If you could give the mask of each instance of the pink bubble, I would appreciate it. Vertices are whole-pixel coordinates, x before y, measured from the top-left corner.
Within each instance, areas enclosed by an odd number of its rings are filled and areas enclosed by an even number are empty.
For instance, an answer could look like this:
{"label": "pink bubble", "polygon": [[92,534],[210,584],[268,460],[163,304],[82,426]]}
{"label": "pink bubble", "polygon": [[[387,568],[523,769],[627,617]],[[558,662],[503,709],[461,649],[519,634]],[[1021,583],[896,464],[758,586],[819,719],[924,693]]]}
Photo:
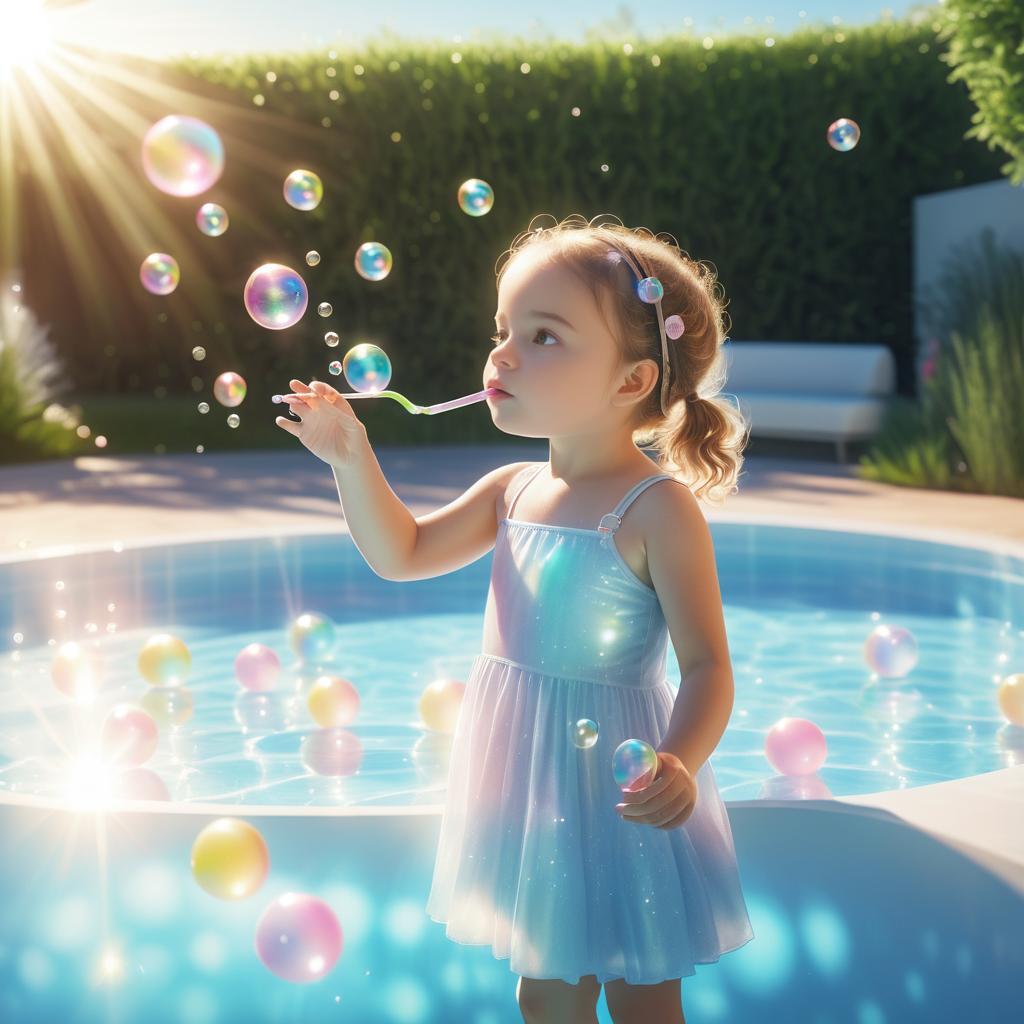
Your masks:
{"label": "pink bubble", "polygon": [[300,757],[304,765],[318,775],[327,776],[350,776],[356,774],[362,761],[363,751],[362,743],[356,734],[341,727],[330,727],[315,730],[304,737],[300,747]]}
{"label": "pink bubble", "polygon": [[141,264],[139,274],[141,282],[148,292],[157,295],[167,295],[175,290],[180,280],[180,269],[176,260],[167,253],[152,253],[145,258]]}
{"label": "pink bubble", "polygon": [[343,933],[335,914],[326,903],[309,894],[289,892],[282,895],[265,909],[256,926],[255,948],[261,962],[278,977],[296,983],[306,983],[319,980],[332,970],[340,955],[343,945]]}
{"label": "pink bubble", "polygon": [[107,758],[122,765],[139,766],[151,757],[158,745],[159,731],[155,720],[142,709],[130,704],[123,703],[114,706],[104,721],[101,730],[101,748]]}
{"label": "pink bubble", "polygon": [[774,724],[768,732],[765,741],[765,754],[774,769],[782,775],[809,775],[817,771],[825,761],[827,754],[827,746],[824,734],[816,724],[803,718],[785,717]]}
{"label": "pink bubble", "polygon": [[145,173],[151,183],[165,193],[176,196],[194,196],[206,191],[220,178],[224,165],[224,148],[218,133],[209,125],[195,117],[170,115],[157,122],[147,131],[142,144],[142,160]]}
{"label": "pink bubble", "polygon": [[308,302],[308,292],[303,278],[294,270],[281,264],[269,263],[261,266],[252,272],[245,286],[243,296],[245,308],[255,322],[268,329],[277,330],[288,328],[298,322],[306,310]]}
{"label": "pink bubble", "polygon": [[234,664],[235,675],[241,685],[249,691],[265,691],[274,689],[280,674],[280,660],[274,650],[260,643],[251,643],[242,649],[236,657]]}
{"label": "pink bubble", "polygon": [[113,778],[111,785],[111,795],[116,799],[135,800],[170,801],[170,794],[166,785],[162,778],[150,769],[142,767],[124,769]]}

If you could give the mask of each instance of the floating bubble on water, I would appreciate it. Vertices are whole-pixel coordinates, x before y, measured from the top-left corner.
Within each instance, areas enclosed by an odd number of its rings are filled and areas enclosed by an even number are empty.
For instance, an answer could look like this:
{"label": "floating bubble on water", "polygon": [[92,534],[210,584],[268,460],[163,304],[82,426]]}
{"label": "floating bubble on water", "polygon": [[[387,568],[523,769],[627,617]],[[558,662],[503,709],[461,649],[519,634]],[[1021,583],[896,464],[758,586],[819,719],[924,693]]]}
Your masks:
{"label": "floating bubble on water", "polygon": [[319,775],[328,777],[351,776],[358,772],[363,756],[363,746],[355,734],[343,728],[319,728],[305,736],[300,744],[300,759],[307,768]]}
{"label": "floating bubble on water", "polygon": [[333,622],[325,616],[315,613],[303,613],[295,618],[289,628],[289,644],[294,653],[304,661],[314,661],[331,653],[335,643],[335,632]]}
{"label": "floating bubble on water", "polygon": [[219,237],[228,229],[229,221],[227,212],[223,206],[215,203],[206,203],[199,207],[196,216],[196,225],[202,233],[210,237]]}
{"label": "floating bubble on water", "polygon": [[884,678],[892,678],[906,676],[918,662],[918,647],[916,639],[910,630],[903,627],[879,624],[869,633],[864,646],[864,658],[873,671]]}
{"label": "floating bubble on water", "polygon": [[51,674],[55,686],[66,695],[74,699],[85,700],[92,698],[100,688],[103,670],[103,661],[99,651],[73,641],[62,644],[56,652],[51,667]]}
{"label": "floating bubble on water", "polygon": [[584,718],[577,721],[573,728],[573,741],[576,746],[581,749],[588,749],[596,743],[599,731],[597,723],[589,719]]}
{"label": "floating bubble on water", "polygon": [[336,347],[339,345],[340,339],[339,335],[335,332],[331,331],[326,333],[324,338],[325,342],[328,347]]}
{"label": "floating bubble on water", "polygon": [[303,211],[309,211],[315,209],[321,201],[323,196],[323,186],[320,177],[314,172],[304,169],[295,169],[285,179],[283,190],[285,200],[294,208]]}
{"label": "floating bubble on water", "polygon": [[852,150],[859,143],[860,133],[860,128],[856,121],[845,118],[840,118],[830,124],[827,130],[827,139],[830,146],[837,151],[844,152]]}
{"label": "floating bubble on water", "polygon": [[311,250],[306,253],[305,259],[307,264],[311,267],[316,266],[320,263],[321,257],[318,251],[314,250]]}
{"label": "floating bubble on water", "polygon": [[332,314],[333,310],[331,303],[325,301],[320,303],[317,308],[318,314],[322,317],[327,317]]}
{"label": "floating bubble on water", "polygon": [[161,726],[174,727],[182,725],[192,717],[194,709],[194,701],[191,691],[183,686],[163,687],[153,686],[144,693],[140,702],[144,710]]}
{"label": "floating bubble on water", "polygon": [[998,685],[997,699],[1001,712],[1007,721],[1017,726],[1024,726],[1024,673],[1014,673],[1003,678]]}
{"label": "floating bubble on water", "polygon": [[239,406],[244,400],[247,392],[246,381],[238,373],[231,371],[223,372],[215,379],[213,387],[214,397],[223,406],[231,408]]}
{"label": "floating bubble on water", "polygon": [[257,923],[255,941],[257,954],[262,963],[277,976],[287,981],[302,983],[317,981],[332,970],[342,950],[343,944],[342,930],[330,906],[312,895],[290,892],[282,895],[265,909]]}
{"label": "floating bubble on water", "polygon": [[194,878],[203,889],[215,897],[226,900],[235,900],[249,897],[262,886],[268,876],[270,861],[267,846],[260,832],[248,822],[235,818],[226,817],[215,820],[202,829],[191,847],[191,868]]}
{"label": "floating bubble on water", "polygon": [[146,176],[155,187],[168,194],[182,197],[198,195],[211,187],[220,178],[224,165],[224,148],[218,133],[208,124],[194,117],[170,114],[151,126],[144,137],[142,145],[142,161]]}
{"label": "floating bubble on water", "polygon": [[433,681],[424,688],[420,697],[418,709],[423,723],[430,729],[440,733],[453,734],[463,699],[466,687],[465,683],[451,678],[442,678]]}
{"label": "floating bubble on water", "polygon": [[237,428],[240,424],[240,417],[236,414],[233,413],[228,416],[226,421],[229,427],[233,429]]}
{"label": "floating bubble on water", "polygon": [[263,644],[254,642],[243,648],[236,657],[234,663],[235,675],[241,686],[250,691],[265,691],[274,689],[280,675],[281,668],[279,657],[273,649]]}
{"label": "floating bubble on water", "polygon": [[617,747],[612,756],[612,764],[613,774],[616,782],[624,792],[634,792],[645,787],[653,780],[658,765],[657,754],[653,747],[644,740],[633,738],[626,740]]}
{"label": "floating bubble on water", "polygon": [[388,356],[379,346],[369,343],[361,343],[354,346],[346,353],[343,363],[343,371],[348,382],[354,390],[363,393],[379,392],[386,389],[391,379],[392,367]]}
{"label": "floating bubble on water", "polygon": [[360,276],[371,281],[378,281],[386,278],[392,269],[393,261],[392,254],[388,248],[379,242],[366,242],[359,246],[355,255],[355,267]]}
{"label": "floating bubble on water", "polygon": [[663,298],[664,292],[663,285],[657,277],[646,277],[637,282],[636,287],[636,291],[639,298],[645,303],[654,304],[658,302]]}
{"label": "floating bubble on water", "polygon": [[484,180],[472,177],[461,184],[458,191],[458,203],[461,210],[468,215],[477,217],[485,215],[492,209],[494,201],[494,195],[492,187]]}
{"label": "floating bubble on water", "polygon": [[791,776],[809,775],[815,773],[825,761],[827,754],[827,746],[825,736],[816,724],[804,718],[784,717],[775,723],[768,731],[765,742],[765,755],[774,769],[781,774]]}
{"label": "floating bubble on water", "polygon": [[171,801],[170,793],[162,778],[150,769],[142,767],[120,769],[110,780],[110,797],[115,800],[148,800]]}
{"label": "floating bubble on water", "polygon": [[131,766],[141,765],[151,757],[158,745],[159,731],[155,722],[149,714],[140,708],[127,703],[114,705],[101,726],[100,745],[105,758],[122,765]]}
{"label": "floating bubble on water", "polygon": [[177,261],[167,253],[152,253],[143,260],[140,269],[140,280],[146,290],[155,295],[167,295],[174,291],[180,282],[180,270]]}
{"label": "floating bubble on water", "polygon": [[201,361],[205,359],[206,355],[206,350],[201,346],[195,346],[192,350],[192,356],[197,361]]}
{"label": "floating bubble on water", "polygon": [[178,685],[184,681],[191,669],[191,655],[188,647],[179,637],[166,633],[151,635],[146,641],[140,651],[137,663],[140,674],[152,685]]}
{"label": "floating bubble on water", "polygon": [[358,691],[351,682],[341,676],[325,675],[317,678],[311,687],[307,697],[307,705],[314,720],[321,726],[330,728],[344,726],[353,721],[357,714],[360,702]]}
{"label": "floating bubble on water", "polygon": [[308,305],[308,293],[304,280],[295,270],[281,264],[269,263],[261,266],[252,272],[244,288],[244,304],[251,317],[260,325],[269,329],[278,330],[293,326],[303,315]]}
{"label": "floating bubble on water", "polygon": [[328,365],[329,373],[336,376],[341,374],[343,369],[341,361],[334,360]]}

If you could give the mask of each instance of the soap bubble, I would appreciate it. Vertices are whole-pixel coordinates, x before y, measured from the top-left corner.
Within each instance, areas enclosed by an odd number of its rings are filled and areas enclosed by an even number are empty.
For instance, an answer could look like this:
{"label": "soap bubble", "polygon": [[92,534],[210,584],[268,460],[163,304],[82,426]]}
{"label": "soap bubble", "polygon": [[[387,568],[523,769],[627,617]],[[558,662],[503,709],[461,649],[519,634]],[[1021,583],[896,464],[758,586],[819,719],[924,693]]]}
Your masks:
{"label": "soap bubble", "polygon": [[663,286],[659,279],[655,277],[645,277],[638,282],[636,286],[636,291],[639,298],[645,303],[654,304],[658,302],[663,298],[664,292]]}
{"label": "soap bubble", "polygon": [[343,368],[347,380],[355,391],[372,393],[386,389],[391,379],[392,369],[388,356],[379,346],[369,343],[361,343],[350,349],[344,357]]}
{"label": "soap bubble", "polygon": [[458,191],[458,203],[463,212],[469,215],[478,217],[487,214],[493,206],[494,198],[493,190],[487,182],[476,178],[472,178],[462,183]]}
{"label": "soap bubble", "polygon": [[290,327],[300,320],[307,308],[308,294],[304,280],[295,270],[281,264],[267,263],[254,270],[247,281],[244,291],[244,304],[251,317],[260,325],[269,329],[278,330]]}
{"label": "soap bubble", "polygon": [[869,633],[864,646],[864,658],[873,671],[884,678],[893,678],[905,676],[914,668],[918,660],[918,648],[916,637],[905,627],[880,624]]}
{"label": "soap bubble", "polygon": [[204,414],[208,414],[210,410],[210,406],[206,401],[201,401],[197,407],[199,413]]}
{"label": "soap bubble", "polygon": [[1003,715],[1007,721],[1017,726],[1024,726],[1024,673],[1014,673],[1003,678],[998,685],[997,694],[997,701]]}
{"label": "soap bubble", "polygon": [[215,897],[226,900],[234,900],[248,897],[262,886],[267,877],[269,869],[269,855],[265,840],[255,827],[241,819],[226,817],[215,820],[201,830],[191,847],[191,867],[194,878],[202,888]]}
{"label": "soap bubble", "polygon": [[224,207],[214,203],[204,203],[198,210],[196,216],[196,222],[199,229],[203,234],[212,237],[218,237],[226,231],[229,225],[229,220],[227,212]]}
{"label": "soap bubble", "polygon": [[331,315],[333,311],[333,307],[330,303],[325,301],[320,303],[317,308],[318,314],[322,317],[327,317]]}
{"label": "soap bubble", "polygon": [[195,117],[170,115],[153,124],[145,135],[142,145],[142,160],[145,173],[151,183],[165,193],[181,197],[198,195],[211,187],[220,178],[224,164],[224,148],[218,133],[209,125]]}
{"label": "soap bubble", "polygon": [[152,686],[144,693],[140,701],[141,705],[160,726],[174,727],[182,725],[192,717],[194,709],[194,701],[191,692],[185,686],[170,686],[166,687]]}
{"label": "soap bubble", "polygon": [[321,727],[335,727],[347,725],[355,718],[359,708],[360,700],[358,692],[353,684],[343,677],[330,675],[317,677],[310,690],[306,699],[311,715]]}
{"label": "soap bubble", "polygon": [[236,677],[242,686],[251,691],[264,691],[274,689],[280,674],[281,667],[279,657],[273,649],[263,644],[254,642],[243,648],[235,658],[234,669]]}
{"label": "soap bubble", "polygon": [[355,266],[358,273],[364,278],[371,281],[378,281],[388,276],[392,268],[393,261],[391,252],[386,246],[377,242],[368,242],[360,245],[355,254]]}
{"label": "soap bubble", "polygon": [[206,355],[206,351],[204,347],[200,346],[195,346],[192,350],[192,356],[197,361],[201,361],[205,359]]}
{"label": "soap bubble", "polygon": [[61,645],[56,652],[51,667],[52,678],[56,687],[67,696],[78,699],[87,699],[93,697],[100,688],[103,671],[103,663],[99,651],[72,641]]}
{"label": "soap bubble", "polygon": [[334,625],[328,617],[313,613],[303,613],[295,618],[289,628],[289,643],[294,653],[304,661],[314,661],[331,653],[335,643]]}
{"label": "soap bubble", "polygon": [[140,674],[152,685],[178,685],[184,681],[191,669],[191,654],[186,644],[177,636],[166,633],[151,635],[144,644],[139,653],[137,663]]}
{"label": "soap bubble", "polygon": [[305,259],[307,264],[311,267],[316,266],[321,262],[321,255],[315,250],[311,250],[306,253]]}
{"label": "soap bubble", "polygon": [[583,718],[576,722],[573,729],[573,741],[576,746],[581,749],[588,749],[594,745],[597,741],[599,732],[597,723],[589,719]]}
{"label": "soap bubble", "polygon": [[167,295],[174,291],[180,282],[180,271],[177,261],[171,256],[165,253],[152,253],[145,258],[140,267],[140,279],[146,290],[155,295]]}
{"label": "soap bubble", "polygon": [[311,171],[303,169],[295,169],[286,177],[284,184],[284,198],[293,208],[304,211],[314,210],[319,204],[323,196],[323,188],[321,180],[318,175]]}
{"label": "soap bubble", "polygon": [[300,759],[305,766],[318,775],[328,777],[352,776],[358,772],[363,758],[363,747],[358,737],[342,727],[316,729],[304,737],[300,745]]}
{"label": "soap bubble", "polygon": [[237,428],[240,424],[240,417],[236,414],[233,413],[228,416],[226,421],[228,426],[233,429]]}
{"label": "soap bubble", "polygon": [[326,333],[324,338],[325,342],[328,347],[337,347],[340,341],[339,335],[335,332],[331,331]]}
{"label": "soap bubble", "polygon": [[342,930],[332,910],[326,903],[308,894],[289,892],[282,895],[267,907],[257,922],[255,940],[257,953],[262,963],[277,976],[287,981],[302,983],[316,981],[332,970],[341,952],[343,944]]}
{"label": "soap bubble", "polygon": [[221,405],[227,407],[236,407],[242,403],[247,393],[247,386],[245,380],[238,374],[232,371],[223,372],[215,379],[213,387],[214,396]]}
{"label": "soap bubble", "polygon": [[614,752],[612,760],[614,777],[616,782],[624,792],[634,792],[647,786],[653,779],[656,773],[658,761],[656,751],[644,740],[632,738],[621,743]]}
{"label": "soap bubble", "polygon": [[827,746],[824,734],[816,724],[804,718],[784,717],[775,723],[767,733],[765,743],[765,755],[774,769],[781,774],[791,776],[814,774],[826,760]]}
{"label": "soap bubble", "polygon": [[859,143],[860,133],[860,127],[855,121],[845,118],[840,118],[830,124],[827,130],[827,139],[830,146],[837,151],[844,152],[852,150]]}
{"label": "soap bubble", "polygon": [[441,678],[430,683],[422,692],[419,702],[419,713],[424,724],[433,731],[448,734],[454,733],[466,686],[463,682],[448,678]]}
{"label": "soap bubble", "polygon": [[341,361],[334,360],[328,365],[329,373],[336,376],[341,374],[343,369]]}
{"label": "soap bubble", "polygon": [[114,706],[107,715],[101,727],[100,745],[105,758],[124,766],[139,766],[149,759],[157,748],[159,737],[158,727],[150,715],[142,709],[127,703],[122,703]]}

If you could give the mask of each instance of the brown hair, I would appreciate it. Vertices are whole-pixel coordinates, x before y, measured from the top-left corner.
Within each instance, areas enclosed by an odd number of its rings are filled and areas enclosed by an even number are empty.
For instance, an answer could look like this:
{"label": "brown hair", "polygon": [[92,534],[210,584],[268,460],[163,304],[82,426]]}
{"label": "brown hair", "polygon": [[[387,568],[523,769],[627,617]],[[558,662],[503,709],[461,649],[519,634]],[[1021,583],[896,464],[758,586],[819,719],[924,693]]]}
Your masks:
{"label": "brown hair", "polygon": [[[689,258],[667,232],[655,235],[646,228],[629,229],[619,223],[599,223],[574,214],[548,227],[531,227],[519,234],[495,265],[498,285],[513,256],[530,246],[543,243],[550,262],[570,269],[591,288],[603,316],[602,298],[609,297],[617,324],[609,325],[618,340],[623,366],[652,358],[660,368],[657,382],[639,406],[632,426],[634,443],[659,451],[658,466],[687,483],[695,495],[719,504],[727,493],[735,493],[751,426],[734,403],[720,396],[727,370],[723,345],[727,339],[724,294],[713,267]],[[665,291],[661,302],[665,317],[678,313],[686,329],[678,340],[667,339],[669,358],[669,386],[664,414],[660,400],[663,353],[655,307],[637,298],[633,275],[623,261],[608,258],[616,248],[625,250],[649,276],[658,277]]]}

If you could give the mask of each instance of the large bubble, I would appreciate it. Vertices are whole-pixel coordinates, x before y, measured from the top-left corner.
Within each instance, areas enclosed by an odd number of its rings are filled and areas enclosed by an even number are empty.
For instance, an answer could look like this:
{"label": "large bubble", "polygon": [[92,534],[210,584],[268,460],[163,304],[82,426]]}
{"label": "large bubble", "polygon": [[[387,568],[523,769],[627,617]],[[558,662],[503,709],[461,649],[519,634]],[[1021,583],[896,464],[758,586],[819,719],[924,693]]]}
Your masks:
{"label": "large bubble", "polygon": [[177,196],[194,196],[206,191],[220,178],[224,164],[224,148],[218,133],[208,124],[194,117],[170,115],[157,122],[147,131],[142,144],[142,160],[145,173],[150,182],[163,192]]}
{"label": "large bubble", "polygon": [[321,201],[323,196],[323,186],[320,177],[314,172],[303,169],[295,169],[285,179],[283,190],[285,199],[293,208],[304,211],[309,211],[315,209]]}
{"label": "large bubble", "polygon": [[148,292],[157,295],[167,295],[175,290],[180,280],[180,270],[177,261],[167,253],[152,253],[145,258],[141,264],[139,274],[141,282]]}
{"label": "large bubble", "polygon": [[364,278],[371,281],[379,281],[386,277],[392,268],[393,260],[390,250],[380,242],[368,242],[360,245],[356,252],[355,259],[355,266],[358,273]]}
{"label": "large bubble", "polygon": [[354,346],[346,353],[342,366],[346,378],[353,390],[362,393],[378,392],[386,389],[391,379],[392,369],[389,357],[379,346],[369,343],[361,343]]}
{"label": "large bubble", "polygon": [[317,981],[333,969],[342,951],[343,933],[335,915],[328,905],[314,896],[305,893],[287,892],[268,905],[257,922],[255,940],[257,954],[262,963],[278,977],[293,983],[305,983]]}
{"label": "large bubble", "polygon": [[213,387],[214,396],[221,405],[227,407],[236,407],[243,402],[247,391],[247,384],[242,376],[233,371],[226,371],[215,379]]}
{"label": "large bubble", "polygon": [[258,267],[250,276],[244,288],[244,304],[251,317],[260,325],[269,329],[278,330],[292,326],[304,315],[308,301],[308,292],[303,278],[294,270],[281,264],[269,263]]}

